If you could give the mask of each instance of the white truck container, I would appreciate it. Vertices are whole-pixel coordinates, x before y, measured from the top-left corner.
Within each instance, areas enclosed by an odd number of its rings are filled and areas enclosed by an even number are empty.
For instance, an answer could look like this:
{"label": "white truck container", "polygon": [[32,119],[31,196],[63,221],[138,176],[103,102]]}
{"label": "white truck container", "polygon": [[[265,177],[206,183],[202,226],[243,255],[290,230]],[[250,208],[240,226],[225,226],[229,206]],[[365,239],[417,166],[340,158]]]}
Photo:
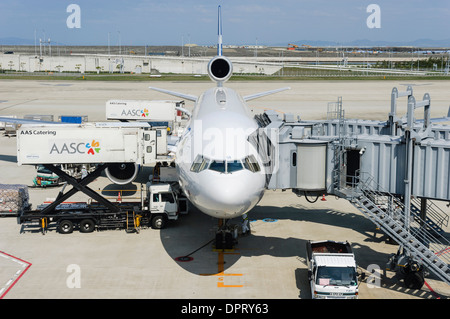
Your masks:
{"label": "white truck container", "polygon": [[112,127],[94,123],[55,125],[51,124],[39,125],[22,125],[17,132],[17,157],[19,165],[60,164],[123,163],[149,164],[156,162],[157,148],[156,131],[147,128],[133,127]]}
{"label": "white truck container", "polygon": [[312,298],[315,299],[357,299],[358,295],[358,290],[357,267],[355,259],[351,246],[348,242],[324,241],[317,241],[313,242],[309,241],[306,244],[308,275],[310,283]]}
{"label": "white truck container", "polygon": [[155,121],[163,121],[167,122],[176,120],[177,113],[175,109],[181,101],[161,100],[110,100],[106,102],[106,116],[107,120],[120,120]]}

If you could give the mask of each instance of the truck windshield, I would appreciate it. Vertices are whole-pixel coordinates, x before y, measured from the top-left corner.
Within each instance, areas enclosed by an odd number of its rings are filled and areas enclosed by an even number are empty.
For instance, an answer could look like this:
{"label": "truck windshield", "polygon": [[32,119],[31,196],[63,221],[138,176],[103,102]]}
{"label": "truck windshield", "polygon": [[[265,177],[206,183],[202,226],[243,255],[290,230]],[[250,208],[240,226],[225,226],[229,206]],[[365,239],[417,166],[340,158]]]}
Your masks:
{"label": "truck windshield", "polygon": [[161,193],[161,198],[162,202],[176,203],[175,202],[175,200],[172,193]]}
{"label": "truck windshield", "polygon": [[340,286],[357,285],[356,274],[356,270],[352,267],[331,267],[319,266],[317,272],[317,279],[316,284],[321,285],[336,285]]}

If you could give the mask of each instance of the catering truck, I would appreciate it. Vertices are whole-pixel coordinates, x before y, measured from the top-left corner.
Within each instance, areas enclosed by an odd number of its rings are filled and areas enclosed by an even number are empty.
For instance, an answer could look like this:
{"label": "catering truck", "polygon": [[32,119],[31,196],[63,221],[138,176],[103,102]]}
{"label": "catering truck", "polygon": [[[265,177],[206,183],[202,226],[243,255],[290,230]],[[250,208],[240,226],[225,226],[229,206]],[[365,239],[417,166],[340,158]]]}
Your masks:
{"label": "catering truck", "polygon": [[162,101],[154,100],[110,100],[106,102],[106,120],[126,120],[149,121],[147,122],[156,121],[174,121],[177,113],[176,108],[185,102],[180,101],[160,100]]}
{"label": "catering truck", "polygon": [[177,220],[180,213],[188,213],[180,211],[180,206],[187,207],[185,204],[179,204],[186,199],[179,198],[179,194],[169,184],[161,183],[160,184],[148,185],[146,191],[141,191],[141,199],[137,201],[130,201],[119,197],[116,203],[112,203],[116,209],[112,209],[99,202],[87,201],[89,202],[63,202],[59,204],[50,211],[44,212],[53,202],[49,202],[39,205],[36,210],[26,210],[20,213],[18,219],[19,224],[32,227],[39,226],[40,230],[44,233],[50,228],[55,228],[60,234],[68,234],[78,230],[83,233],[89,233],[95,230],[108,229],[124,229],[128,232],[137,232],[143,227],[147,227],[155,229],[161,229],[166,227],[168,222]]}
{"label": "catering truck", "polygon": [[106,119],[124,122],[148,122],[154,127],[163,126],[167,127],[170,135],[178,136],[183,132],[190,113],[185,107],[185,102],[182,100],[110,100],[106,102]]}
{"label": "catering truck", "polygon": [[[54,174],[73,187],[64,193],[65,185],[55,199],[39,206],[37,210],[26,210],[17,218],[20,224],[38,223],[44,233],[50,225],[55,225],[60,233],[71,233],[76,227],[82,232],[90,232],[97,228],[125,228],[129,231],[139,230],[141,225],[156,228],[163,228],[168,220],[176,220],[181,210],[180,202],[186,199],[179,198],[180,191],[168,183],[151,183],[144,189],[142,182],[140,200],[127,201],[125,196],[113,202],[88,186],[104,173],[111,182],[118,185],[126,185],[135,181],[143,165],[154,165],[171,162],[174,158],[167,153],[167,145],[158,139],[158,132],[161,128],[143,124],[123,123],[83,123],[59,125],[54,124],[36,125],[22,125],[17,132],[17,157],[19,165],[40,165],[45,169]],[[63,169],[63,165],[76,165],[94,165],[95,169],[79,179]],[[71,202],[67,200],[79,191],[90,197],[88,202]]]}
{"label": "catering truck", "polygon": [[312,299],[357,299],[358,295],[358,289],[357,268],[354,255],[351,246],[348,242],[329,241],[308,241],[306,244],[308,275],[310,283]]}

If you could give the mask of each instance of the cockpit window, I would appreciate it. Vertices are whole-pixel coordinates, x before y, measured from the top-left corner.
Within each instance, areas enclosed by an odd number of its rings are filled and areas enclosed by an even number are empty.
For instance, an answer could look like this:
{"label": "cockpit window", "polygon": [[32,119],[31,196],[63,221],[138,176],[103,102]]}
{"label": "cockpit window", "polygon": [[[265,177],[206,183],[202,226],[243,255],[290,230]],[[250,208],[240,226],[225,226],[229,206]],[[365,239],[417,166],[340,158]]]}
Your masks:
{"label": "cockpit window", "polygon": [[197,155],[192,165],[190,170],[193,172],[197,172],[197,173],[206,169],[210,161],[210,160],[205,157],[201,155]]}
{"label": "cockpit window", "polygon": [[213,160],[210,165],[209,169],[212,170],[222,173],[224,173],[226,172],[226,168],[225,163],[224,161]]}
{"label": "cockpit window", "polygon": [[249,170],[253,172],[258,172],[260,171],[260,167],[257,161],[253,155],[250,155],[246,157],[243,162],[244,166],[244,168]]}
{"label": "cockpit window", "polygon": [[236,160],[232,161],[227,161],[227,173],[232,173],[243,169],[243,168],[242,164],[240,160]]}
{"label": "cockpit window", "polygon": [[209,169],[212,170],[222,173],[226,173],[230,174],[240,170],[243,170],[243,166],[240,160],[226,161],[213,160],[210,165]]}
{"label": "cockpit window", "polygon": [[190,170],[197,173],[202,171],[208,169],[221,173],[226,173],[230,174],[244,169],[250,170],[252,172],[260,172],[260,167],[257,161],[253,155],[248,156],[242,160],[226,160],[228,161],[220,160],[211,160],[201,155],[197,155],[192,165]]}

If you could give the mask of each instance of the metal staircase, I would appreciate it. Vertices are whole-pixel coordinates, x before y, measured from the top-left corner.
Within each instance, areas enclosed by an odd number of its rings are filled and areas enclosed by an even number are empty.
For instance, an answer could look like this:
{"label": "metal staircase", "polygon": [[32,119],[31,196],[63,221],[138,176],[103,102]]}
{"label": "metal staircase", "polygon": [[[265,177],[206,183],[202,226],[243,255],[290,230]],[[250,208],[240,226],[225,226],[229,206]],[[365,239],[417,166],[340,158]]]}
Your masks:
{"label": "metal staircase", "polygon": [[441,235],[435,227],[429,227],[430,223],[422,220],[419,216],[411,214],[409,218],[405,218],[405,207],[402,201],[397,197],[381,190],[372,177],[367,174],[363,174],[355,179],[355,183],[350,187],[341,190],[340,195],[345,197],[369,219],[379,227],[384,232],[400,244],[413,260],[421,264],[443,281],[450,285],[450,242]]}
{"label": "metal staircase", "polygon": [[[424,221],[429,228],[434,230],[442,235],[444,232],[443,227],[447,227],[450,219],[449,215],[440,209],[437,205],[430,201],[428,201],[426,207],[427,217]],[[421,212],[420,205],[421,207],[420,199],[416,198],[411,200],[411,212],[415,218],[420,217]]]}

